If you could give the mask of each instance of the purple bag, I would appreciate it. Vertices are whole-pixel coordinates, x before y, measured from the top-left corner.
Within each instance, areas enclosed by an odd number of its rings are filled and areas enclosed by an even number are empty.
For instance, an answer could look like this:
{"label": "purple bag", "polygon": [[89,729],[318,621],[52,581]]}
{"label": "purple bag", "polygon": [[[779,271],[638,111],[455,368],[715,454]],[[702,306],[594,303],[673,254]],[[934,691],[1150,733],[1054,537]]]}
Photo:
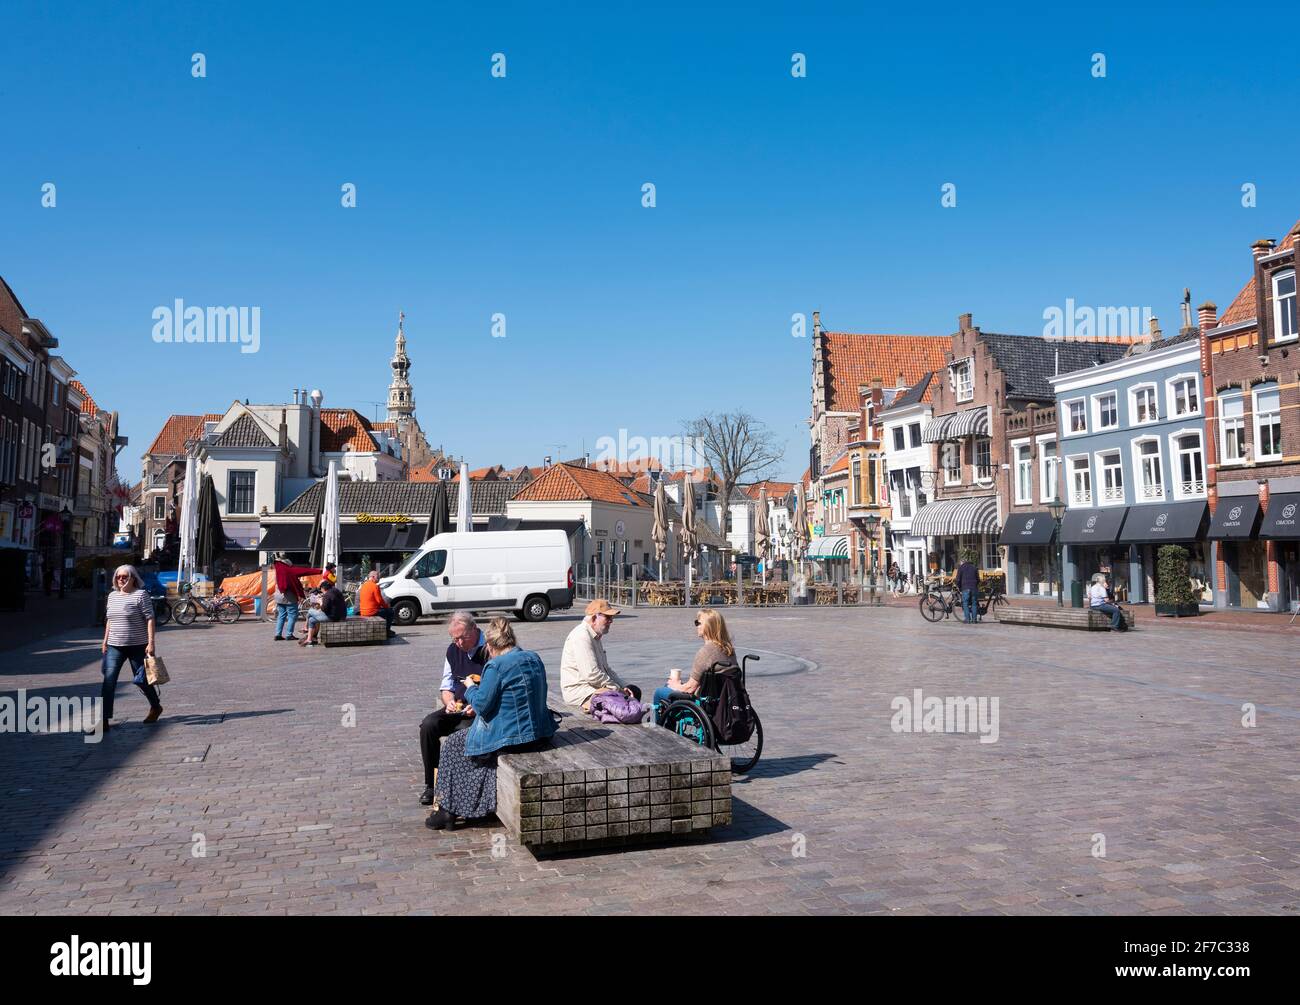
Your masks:
{"label": "purple bag", "polygon": [[589,702],[590,714],[602,723],[636,724],[641,722],[647,710],[640,701],[629,697],[619,690],[599,692],[593,695]]}

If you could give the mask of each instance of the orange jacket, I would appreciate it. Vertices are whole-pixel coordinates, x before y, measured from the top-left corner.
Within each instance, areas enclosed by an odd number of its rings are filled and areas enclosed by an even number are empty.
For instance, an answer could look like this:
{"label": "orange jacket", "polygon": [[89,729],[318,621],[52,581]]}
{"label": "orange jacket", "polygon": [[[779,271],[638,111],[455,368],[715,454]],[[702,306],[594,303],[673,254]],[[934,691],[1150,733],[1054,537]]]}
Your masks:
{"label": "orange jacket", "polygon": [[374,617],[378,610],[389,606],[382,594],[377,583],[367,580],[360,588],[358,600],[360,617]]}

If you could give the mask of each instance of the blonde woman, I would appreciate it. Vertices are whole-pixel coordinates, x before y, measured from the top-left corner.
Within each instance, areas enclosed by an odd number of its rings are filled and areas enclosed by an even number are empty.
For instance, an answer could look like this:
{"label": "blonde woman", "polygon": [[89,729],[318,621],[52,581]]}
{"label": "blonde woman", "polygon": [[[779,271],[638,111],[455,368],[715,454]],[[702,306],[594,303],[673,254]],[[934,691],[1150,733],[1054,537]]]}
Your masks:
{"label": "blonde woman", "polygon": [[652,696],[658,722],[659,709],[666,706],[673,696],[680,694],[694,694],[699,688],[704,674],[716,664],[722,663],[726,669],[736,667],[735,650],[723,616],[715,610],[706,608],[698,611],[694,623],[697,637],[701,639],[702,644],[693,661],[690,677],[684,682],[680,681],[679,671],[674,670],[670,676],[666,686],[658,688]]}
{"label": "blonde woman", "polygon": [[106,727],[113,715],[115,693],[119,674],[125,661],[130,661],[133,672],[133,681],[146,697],[151,709],[144,719],[146,723],[156,722],[163,710],[157,690],[145,681],[145,657],[155,655],[155,614],[152,600],[137,570],[132,565],[120,565],[113,574],[114,589],[107,598],[105,628],[101,649],[103,654],[102,717]]}

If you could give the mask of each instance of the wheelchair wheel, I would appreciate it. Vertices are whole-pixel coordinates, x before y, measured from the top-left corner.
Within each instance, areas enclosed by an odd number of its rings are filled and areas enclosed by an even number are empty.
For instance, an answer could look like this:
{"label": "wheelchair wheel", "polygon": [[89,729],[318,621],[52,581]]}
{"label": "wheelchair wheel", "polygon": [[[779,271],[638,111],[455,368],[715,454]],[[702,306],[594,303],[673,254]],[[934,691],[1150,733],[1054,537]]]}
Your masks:
{"label": "wheelchair wheel", "polygon": [[737,774],[743,774],[751,770],[758,762],[761,755],[763,744],[763,736],[761,722],[756,712],[753,713],[754,729],[749,739],[743,743],[730,745],[721,743],[717,749],[720,753],[730,758],[732,771]]}
{"label": "wheelchair wheel", "polygon": [[186,599],[177,603],[173,609],[173,617],[177,624],[183,626],[191,625],[196,619],[198,613],[196,604],[191,599]]}
{"label": "wheelchair wheel", "polygon": [[663,725],[677,734],[701,746],[716,749],[712,724],[706,715],[694,702],[679,700],[670,703],[664,713]]}

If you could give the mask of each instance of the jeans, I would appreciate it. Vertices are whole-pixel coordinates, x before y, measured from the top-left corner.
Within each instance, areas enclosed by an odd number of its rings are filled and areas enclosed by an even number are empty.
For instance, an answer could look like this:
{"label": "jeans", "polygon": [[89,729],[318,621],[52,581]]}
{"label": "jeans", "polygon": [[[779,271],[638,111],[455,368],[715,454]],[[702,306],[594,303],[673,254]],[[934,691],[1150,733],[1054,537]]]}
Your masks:
{"label": "jeans", "polygon": [[964,619],[965,623],[973,623],[979,620],[978,603],[978,590],[967,589],[962,591],[962,600]]}
{"label": "jeans", "polygon": [[322,610],[318,608],[313,608],[308,613],[307,618],[309,627],[323,622],[328,622],[332,619]]}
{"label": "jeans", "polygon": [[420,725],[420,743],[426,787],[433,787],[435,783],[434,775],[440,760],[440,743],[442,738],[462,729],[468,729],[472,723],[472,718],[462,713],[453,713],[446,711],[445,707],[440,707],[425,717]]}
{"label": "jeans", "polygon": [[102,669],[103,681],[101,694],[103,706],[102,717],[106,720],[113,717],[114,699],[119,675],[124,663],[129,659],[133,672],[133,681],[145,696],[152,708],[161,708],[160,698],[155,687],[145,682],[144,664],[147,645],[121,646],[109,645],[103,659]]}
{"label": "jeans", "polygon": [[383,618],[386,622],[388,628],[391,630],[393,622],[395,617],[395,613],[391,607],[382,607],[375,610],[371,616]]}
{"label": "jeans", "polygon": [[1111,616],[1111,626],[1112,630],[1121,630],[1124,624],[1121,610],[1117,605],[1107,602],[1094,605],[1094,609]]}
{"label": "jeans", "polygon": [[298,603],[285,601],[285,603],[277,604],[276,612],[275,633],[277,637],[289,638],[293,636],[298,613]]}
{"label": "jeans", "polygon": [[662,724],[662,718],[660,713],[661,707],[666,708],[669,703],[676,698],[691,699],[691,695],[674,689],[670,687],[664,686],[656,689],[653,694],[652,705],[655,711],[655,718],[656,724]]}

